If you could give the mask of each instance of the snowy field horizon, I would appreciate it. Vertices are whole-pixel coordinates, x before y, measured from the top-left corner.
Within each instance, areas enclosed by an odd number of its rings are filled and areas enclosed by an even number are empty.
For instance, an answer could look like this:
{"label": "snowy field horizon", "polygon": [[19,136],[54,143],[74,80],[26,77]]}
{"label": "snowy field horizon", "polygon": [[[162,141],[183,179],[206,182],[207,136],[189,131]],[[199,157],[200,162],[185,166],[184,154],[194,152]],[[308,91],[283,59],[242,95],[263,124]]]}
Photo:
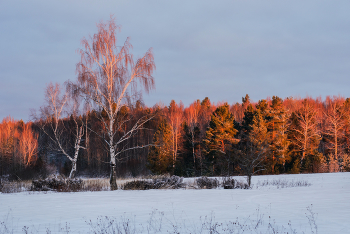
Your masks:
{"label": "snowy field horizon", "polygon": [[[133,190],[64,193],[54,192],[42,192],[0,193],[0,233],[7,233],[326,233],[349,233],[350,227],[350,172],[336,173],[273,175],[253,176],[251,189],[184,189],[150,190],[141,191]],[[307,182],[308,186],[297,186],[295,182]],[[236,180],[245,181],[245,177],[237,175]],[[190,182],[194,178],[186,178],[185,181]]]}

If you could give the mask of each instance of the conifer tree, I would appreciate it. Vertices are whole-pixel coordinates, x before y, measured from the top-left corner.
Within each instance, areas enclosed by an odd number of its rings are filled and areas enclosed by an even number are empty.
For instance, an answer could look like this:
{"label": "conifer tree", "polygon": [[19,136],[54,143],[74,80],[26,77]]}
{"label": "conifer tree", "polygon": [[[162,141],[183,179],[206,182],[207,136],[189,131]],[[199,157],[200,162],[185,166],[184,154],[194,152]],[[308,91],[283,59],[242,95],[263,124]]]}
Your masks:
{"label": "conifer tree", "polygon": [[172,139],[172,134],[170,126],[165,119],[163,119],[154,135],[154,140],[153,138],[154,146],[150,146],[150,150],[148,156],[148,167],[153,173],[160,174],[168,173],[172,171],[173,160]]}
{"label": "conifer tree", "polygon": [[237,123],[242,123],[244,116],[244,112],[245,112],[247,108],[250,103],[250,98],[248,94],[247,93],[245,97],[242,97],[242,104],[237,103],[231,106],[231,111],[233,114]]}
{"label": "conifer tree", "polygon": [[232,162],[232,157],[230,152],[233,144],[239,142],[235,137],[237,131],[234,126],[234,119],[233,115],[229,112],[229,106],[226,102],[224,105],[217,108],[211,116],[211,121],[210,121],[208,130],[206,132],[206,137],[204,141],[206,147],[207,161],[209,162],[211,171],[215,175],[221,171],[221,175],[223,173],[226,166],[227,174],[231,173],[229,169]]}
{"label": "conifer tree", "polygon": [[288,128],[290,125],[289,119],[290,115],[288,111],[284,108],[282,99],[276,96],[272,96],[272,103],[269,109],[268,118],[268,137],[270,141],[271,154],[270,156],[271,166],[271,170],[273,174],[275,171],[275,165],[281,165],[284,167],[286,160],[289,159],[288,150],[290,143],[288,139]]}
{"label": "conifer tree", "polygon": [[254,114],[251,125],[249,130],[240,142],[235,152],[237,161],[239,166],[243,172],[247,176],[247,180],[249,187],[251,184],[251,177],[255,174],[263,170],[265,170],[266,166],[264,163],[267,155],[268,155],[270,150],[268,136],[267,126],[266,121],[264,117],[259,109],[257,109]]}
{"label": "conifer tree", "polygon": [[242,124],[242,134],[245,135],[251,130],[251,126],[253,123],[253,119],[256,111],[255,110],[252,104],[249,104],[247,107],[247,108],[244,113],[244,116]]}

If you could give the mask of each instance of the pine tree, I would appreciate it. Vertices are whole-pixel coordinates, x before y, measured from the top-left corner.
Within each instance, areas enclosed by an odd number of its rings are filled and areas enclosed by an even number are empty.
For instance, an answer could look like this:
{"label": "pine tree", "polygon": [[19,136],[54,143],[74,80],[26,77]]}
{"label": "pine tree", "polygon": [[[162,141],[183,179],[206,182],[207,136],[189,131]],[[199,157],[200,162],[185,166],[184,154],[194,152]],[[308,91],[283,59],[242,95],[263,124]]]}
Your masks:
{"label": "pine tree", "polygon": [[228,175],[230,172],[230,165],[232,162],[232,157],[231,152],[232,144],[239,142],[234,136],[236,135],[237,131],[234,126],[235,125],[233,116],[229,110],[229,106],[226,102],[224,105],[217,108],[211,116],[211,120],[209,124],[208,130],[206,132],[206,138],[204,139],[204,143],[206,147],[207,160],[210,165],[211,172],[214,174],[218,174],[220,171],[222,175],[225,169]]}
{"label": "pine tree", "polygon": [[162,174],[171,172],[174,169],[172,168],[173,162],[172,139],[172,134],[170,125],[168,124],[166,120],[162,120],[156,132],[155,131],[153,142],[154,146],[150,147],[150,150],[148,156],[148,167],[152,172],[156,174]]}
{"label": "pine tree", "polygon": [[256,110],[255,112],[254,108],[252,104],[249,104],[247,107],[247,108],[244,113],[244,116],[242,124],[242,134],[245,135],[251,130],[251,125],[253,124],[253,120]]}
{"label": "pine tree", "polygon": [[282,99],[276,96],[272,96],[272,103],[268,111],[268,137],[270,141],[271,154],[269,159],[271,164],[271,172],[275,174],[275,165],[281,165],[283,169],[286,161],[289,160],[288,148],[291,142],[288,139],[288,129],[290,125],[290,121],[289,119],[290,115],[288,111],[284,108]]}
{"label": "pine tree", "polygon": [[266,166],[264,163],[267,155],[268,155],[270,150],[268,138],[268,134],[266,121],[261,111],[258,108],[254,113],[250,127],[250,130],[244,135],[239,144],[235,152],[237,161],[239,166],[243,172],[247,176],[247,180],[249,187],[251,184],[251,177],[255,174],[263,170],[265,170]]}

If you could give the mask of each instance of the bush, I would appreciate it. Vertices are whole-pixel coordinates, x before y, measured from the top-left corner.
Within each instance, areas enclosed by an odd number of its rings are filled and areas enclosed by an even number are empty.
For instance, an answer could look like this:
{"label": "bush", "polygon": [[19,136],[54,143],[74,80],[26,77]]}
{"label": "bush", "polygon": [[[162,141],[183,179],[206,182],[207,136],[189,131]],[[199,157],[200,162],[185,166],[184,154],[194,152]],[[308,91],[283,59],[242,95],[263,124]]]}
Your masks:
{"label": "bush", "polygon": [[125,183],[122,187],[122,189],[127,190],[138,190],[159,189],[176,189],[183,188],[185,187],[185,183],[183,183],[183,177],[181,177],[173,175],[174,176],[168,177],[170,176],[158,176],[151,180],[135,180]]}
{"label": "bush", "polygon": [[219,181],[216,179],[205,177],[201,177],[197,179],[196,178],[196,183],[199,188],[204,189],[210,189],[217,188],[219,185]]}
{"label": "bush", "polygon": [[173,175],[173,176],[170,177],[166,176],[153,179],[153,188],[156,189],[176,189],[183,188],[185,187],[185,183],[183,183],[183,177],[181,177]]}
{"label": "bush", "polygon": [[31,191],[51,191],[66,192],[70,192],[81,191],[83,188],[83,181],[80,179],[65,179],[61,177],[53,176],[42,180],[33,180],[32,183]]}
{"label": "bush", "polygon": [[143,180],[134,180],[129,182],[128,182],[123,185],[122,188],[124,190],[145,190],[152,189],[154,187],[152,182],[147,181]]}
{"label": "bush", "polygon": [[250,189],[250,187],[246,182],[242,181],[236,181],[235,185],[235,189]]}
{"label": "bush", "polygon": [[226,189],[234,189],[235,187],[236,181],[232,178],[231,178],[227,177],[229,178],[224,178],[223,183],[223,188]]}

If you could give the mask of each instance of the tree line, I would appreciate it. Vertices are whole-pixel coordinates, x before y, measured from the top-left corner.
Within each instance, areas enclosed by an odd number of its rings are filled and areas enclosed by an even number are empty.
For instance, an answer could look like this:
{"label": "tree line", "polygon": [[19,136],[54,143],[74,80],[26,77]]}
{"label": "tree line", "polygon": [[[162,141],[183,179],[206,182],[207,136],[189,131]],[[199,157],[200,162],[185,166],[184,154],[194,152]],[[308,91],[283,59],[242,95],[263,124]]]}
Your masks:
{"label": "tree line", "polygon": [[[115,119],[128,117],[129,121],[116,134],[123,136],[126,130],[132,128],[142,117],[147,116],[147,120],[138,131],[119,146],[116,167],[117,176],[133,176],[168,173],[184,176],[219,175],[227,176],[240,174],[251,175],[255,174],[304,173],[350,171],[350,151],[350,99],[339,97],[328,97],[324,100],[309,98],[287,98],[283,100],[275,96],[253,103],[247,94],[241,102],[230,105],[226,103],[211,103],[209,98],[198,100],[186,107],[181,103],[172,102],[167,106],[160,104],[147,108],[140,100],[133,105],[124,105]],[[79,155],[76,159],[76,172],[81,175],[95,176],[108,175],[110,170],[108,144],[100,135],[105,134],[103,121],[99,117],[109,118],[104,110],[91,110],[79,116],[74,116],[73,112],[68,116],[57,119],[53,116],[32,122],[15,121],[9,117],[5,118],[0,125],[0,146],[1,174],[13,174],[19,177],[27,173],[32,174],[40,171],[57,172],[69,175],[77,148]],[[75,148],[80,135],[79,147]],[[71,160],[65,155],[73,155]]]}
{"label": "tree line", "polygon": [[208,98],[201,101],[197,100],[186,108],[172,101],[169,106],[162,109],[163,115],[153,138],[155,146],[150,147],[148,158],[148,167],[154,173],[173,173],[186,176],[215,175],[222,175],[227,176],[239,174],[244,174],[250,177],[254,174],[307,173],[349,171],[350,167],[349,147],[350,127],[350,99],[339,97],[327,97],[324,101],[319,98],[294,98],[290,97],[283,100],[276,96],[253,103],[247,94],[240,103],[229,105],[225,103],[212,104]]}

